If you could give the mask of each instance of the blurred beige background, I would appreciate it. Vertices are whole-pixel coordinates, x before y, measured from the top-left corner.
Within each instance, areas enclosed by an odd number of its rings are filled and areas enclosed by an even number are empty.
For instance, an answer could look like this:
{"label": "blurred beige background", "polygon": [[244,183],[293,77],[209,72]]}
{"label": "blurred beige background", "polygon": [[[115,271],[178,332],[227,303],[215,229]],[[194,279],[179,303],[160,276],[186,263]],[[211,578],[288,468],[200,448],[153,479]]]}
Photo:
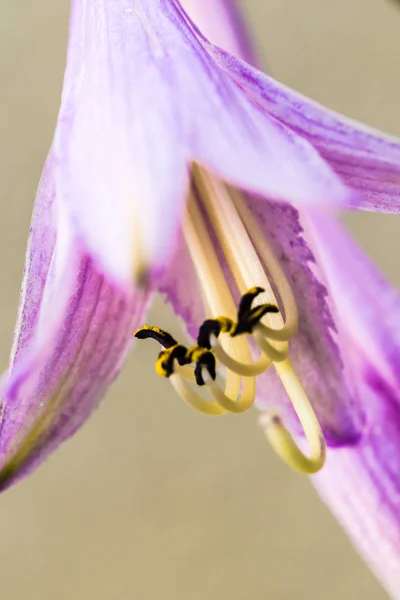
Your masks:
{"label": "blurred beige background", "polygon": [[[0,595],[3,600],[104,600],[109,599],[222,600],[299,599],[380,600],[386,598],[306,479],[289,472],[272,454],[256,424],[256,414],[214,421],[195,415],[169,391],[168,384],[153,375],[154,347],[144,346],[142,352],[131,355],[125,370],[100,409],[84,429],[33,476],[0,498]],[[243,0],[260,48],[275,76],[331,107],[400,135],[399,101],[400,11],[388,0]],[[0,71],[1,93],[0,128],[0,271],[1,275],[0,360],[6,366],[16,311],[25,246],[33,197],[55,122],[62,78],[67,28],[68,0],[3,0],[0,9]],[[348,219],[353,229],[388,275],[400,285],[398,262],[399,218],[354,214]],[[159,303],[152,313],[152,321],[167,324],[171,316]]]}

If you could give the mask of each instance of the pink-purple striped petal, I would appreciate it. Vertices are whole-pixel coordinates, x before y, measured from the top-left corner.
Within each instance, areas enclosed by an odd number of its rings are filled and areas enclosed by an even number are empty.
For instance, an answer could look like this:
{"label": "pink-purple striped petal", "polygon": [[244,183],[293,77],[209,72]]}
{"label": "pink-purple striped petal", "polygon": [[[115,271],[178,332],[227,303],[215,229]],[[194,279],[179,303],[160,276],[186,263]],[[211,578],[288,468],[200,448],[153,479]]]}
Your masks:
{"label": "pink-purple striped petal", "polygon": [[394,598],[399,597],[400,569],[400,398],[399,391],[400,337],[400,294],[388,282],[340,223],[327,215],[312,213],[308,218],[319,259],[325,270],[337,309],[354,380],[365,411],[365,426],[359,442],[355,446],[338,450],[331,449],[324,470],[315,479],[316,485],[326,503],[330,506],[368,562]]}
{"label": "pink-purple striped petal", "polygon": [[0,459],[0,488],[5,488],[24,476],[43,461],[62,442],[73,434],[84,422],[98,403],[119,371],[132,342],[134,329],[142,323],[150,297],[149,293],[135,293],[130,289],[115,285],[99,269],[95,260],[87,253],[60,211],[54,183],[54,160],[50,153],[38,192],[28,246],[19,312],[9,370],[3,377],[1,384]]}
{"label": "pink-purple striped petal", "polygon": [[394,388],[386,382],[371,364],[360,359],[357,370],[354,374],[367,409],[367,421],[364,434],[359,443],[351,448],[329,449],[326,466],[313,480],[324,501],[331,509],[371,568],[386,588],[392,599],[400,598],[400,401],[398,388]]}
{"label": "pink-purple striped petal", "polygon": [[315,244],[318,257],[324,269],[334,298],[339,319],[351,340],[354,347],[364,354],[371,363],[395,386],[400,385],[400,377],[398,367],[400,363],[400,293],[389,282],[338,220],[326,214],[315,212],[306,215]]}
{"label": "pink-purple striped petal", "polygon": [[190,162],[198,161],[226,180],[255,193],[297,203],[344,203],[349,193],[310,143],[270,115],[213,60],[200,35],[177,1],[167,0],[139,3],[128,0],[75,0],[73,4],[68,61],[63,97],[55,140],[57,163],[57,188],[77,230],[92,254],[107,273],[120,283],[130,281],[137,265],[144,262],[157,274],[166,267],[175,247],[181,212],[186,195]]}
{"label": "pink-purple striped petal", "polygon": [[240,87],[272,116],[303,138],[308,140],[346,185],[354,191],[349,203],[349,207],[376,211],[398,213],[400,209],[400,140],[396,138],[355,121],[328,109],[260,72],[217,47],[203,41],[208,50],[220,67],[225,70]]}
{"label": "pink-purple striped petal", "polygon": [[210,42],[219,46],[230,53],[254,65],[258,64],[258,59],[255,52],[254,45],[251,39],[248,31],[239,5],[241,0],[181,0],[181,4],[192,20],[202,33]]}

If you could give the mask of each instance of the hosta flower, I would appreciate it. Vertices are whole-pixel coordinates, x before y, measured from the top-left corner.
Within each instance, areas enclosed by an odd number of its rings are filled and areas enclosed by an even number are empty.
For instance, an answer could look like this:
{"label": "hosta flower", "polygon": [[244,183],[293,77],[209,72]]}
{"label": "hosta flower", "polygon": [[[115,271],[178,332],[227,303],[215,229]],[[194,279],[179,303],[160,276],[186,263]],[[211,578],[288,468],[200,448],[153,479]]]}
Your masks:
{"label": "hosta flower", "polygon": [[[1,484],[4,488],[30,471],[84,422],[120,369],[137,329],[137,337],[155,337],[164,347],[156,367],[193,407],[212,414],[247,411],[257,397],[268,414],[267,432],[276,450],[296,469],[313,473],[324,463],[325,445],[319,422],[329,446],[357,445],[366,419],[353,375],[351,350],[337,330],[329,293],[297,208],[326,210],[347,206],[397,211],[400,176],[400,143],[336,115],[302,97],[207,41],[192,23],[177,0],[73,0],[68,59],[58,125],[36,201],[10,368],[4,380],[0,447]],[[175,340],[158,328],[141,327],[153,292],[161,291],[186,323],[191,342]],[[308,457],[296,446],[286,428],[301,432],[292,403],[312,447]],[[226,383],[217,376],[225,367]]]}

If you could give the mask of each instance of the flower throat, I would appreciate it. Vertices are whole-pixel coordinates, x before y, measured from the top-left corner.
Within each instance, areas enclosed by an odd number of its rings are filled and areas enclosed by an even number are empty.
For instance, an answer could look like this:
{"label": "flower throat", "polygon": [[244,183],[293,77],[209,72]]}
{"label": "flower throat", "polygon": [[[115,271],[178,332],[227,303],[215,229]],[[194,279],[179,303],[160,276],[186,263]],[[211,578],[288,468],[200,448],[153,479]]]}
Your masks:
{"label": "flower throat", "polygon": [[[193,408],[207,415],[218,415],[244,412],[253,406],[256,396],[256,377],[274,367],[299,418],[310,447],[310,456],[306,456],[296,444],[276,412],[265,412],[261,418],[264,431],[277,454],[297,471],[310,474],[319,471],[324,464],[326,451],[325,442],[320,426],[304,390],[288,357],[289,341],[298,329],[298,311],[293,293],[276,257],[256,219],[248,208],[240,193],[214,177],[197,165],[192,166],[192,183],[185,215],[183,219],[183,235],[200,285],[205,312],[210,316],[200,327],[196,345],[188,348],[180,344],[168,333],[156,327],[143,326],[134,333],[140,339],[153,338],[163,346],[156,363],[156,372],[168,378],[178,394]],[[214,235],[223,254],[241,298],[238,307],[234,300],[208,228],[212,227]],[[249,341],[250,336],[261,351],[258,359],[254,361]],[[219,384],[218,370],[220,366],[226,367],[223,387]],[[207,390],[209,399],[198,393],[199,388]]]}

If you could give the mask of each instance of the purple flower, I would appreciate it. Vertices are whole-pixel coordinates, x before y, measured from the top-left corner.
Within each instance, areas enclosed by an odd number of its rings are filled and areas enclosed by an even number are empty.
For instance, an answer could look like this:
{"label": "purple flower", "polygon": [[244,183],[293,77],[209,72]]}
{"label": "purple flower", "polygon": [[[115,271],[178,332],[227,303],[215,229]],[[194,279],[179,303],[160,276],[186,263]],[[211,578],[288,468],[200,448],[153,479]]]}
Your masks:
{"label": "purple flower", "polygon": [[[322,466],[325,456],[325,438],[331,447],[359,448],[366,423],[364,401],[353,372],[354,351],[347,341],[347,322],[337,317],[324,271],[325,259],[319,259],[320,245],[312,226],[322,211],[350,206],[397,212],[400,183],[400,143],[335,114],[292,91],[204,39],[176,0],[73,0],[68,60],[57,130],[38,192],[31,230],[18,319],[9,371],[3,382],[2,424],[0,434],[1,487],[6,487],[28,473],[81,426],[118,373],[138,327],[138,337],[154,337],[165,347],[155,366],[191,405],[207,413],[242,412],[254,403],[257,388],[258,404],[268,412],[268,434],[277,452],[298,470],[314,472]],[[160,290],[186,322],[189,335],[199,343],[189,348],[157,328],[141,328],[152,293]],[[295,410],[311,446],[310,458],[297,447],[282,422],[298,434],[301,430]],[[217,376],[217,359],[227,367],[225,390]],[[231,17],[230,26],[238,24],[221,2],[218,9]],[[238,36],[235,51],[245,48],[245,38]],[[195,384],[208,392],[210,400],[200,394]]]}

